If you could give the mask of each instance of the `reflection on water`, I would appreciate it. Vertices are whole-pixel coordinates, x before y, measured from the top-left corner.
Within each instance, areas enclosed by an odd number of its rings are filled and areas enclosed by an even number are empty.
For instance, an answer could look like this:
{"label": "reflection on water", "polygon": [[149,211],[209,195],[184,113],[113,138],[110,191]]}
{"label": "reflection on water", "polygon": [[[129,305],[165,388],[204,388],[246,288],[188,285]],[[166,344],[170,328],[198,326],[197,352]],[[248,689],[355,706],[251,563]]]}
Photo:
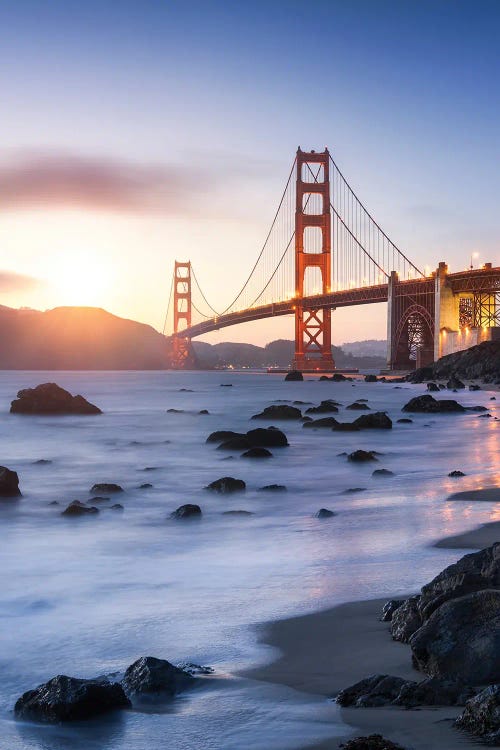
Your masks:
{"label": "reflection on water", "polygon": [[[318,402],[332,397],[346,405],[361,396],[396,420],[404,403],[424,386],[338,383],[283,383],[282,377],[243,373],[0,373],[0,463],[19,471],[24,498],[0,503],[0,563],[4,576],[0,596],[0,733],[8,750],[81,748],[153,750],[168,744],[180,749],[293,748],[334,734],[339,721],[334,705],[292,691],[229,676],[272,653],[256,643],[251,624],[355,599],[409,592],[415,589],[456,558],[457,552],[428,547],[430,541],[500,517],[500,503],[445,502],[451,492],[498,484],[499,422],[473,414],[433,416],[431,430],[428,415],[412,415],[413,425],[395,425],[391,432],[338,433],[302,429],[301,423],[285,423],[291,448],[275,450],[272,461],[229,460],[204,439],[213,429],[249,430],[250,416],[278,399]],[[145,715],[134,711],[82,727],[40,727],[13,723],[11,709],[19,694],[59,672],[85,677],[120,671],[142,654],[212,665],[225,679],[177,700],[168,714]],[[49,380],[82,394],[105,410],[101,417],[20,417],[6,414],[17,389]],[[118,482],[126,491],[99,505],[100,515],[78,519],[62,519],[60,512],[71,500],[89,500],[95,482]],[[215,497],[203,489],[213,479],[229,474],[247,481],[245,494]],[[200,503],[204,516],[199,523],[177,523],[167,520],[172,510],[186,502]],[[359,448],[380,450],[378,464],[354,465],[339,454]],[[465,393],[456,396],[464,405],[485,404],[496,414],[496,402],[488,402],[488,392]],[[274,483],[287,484],[288,493],[256,492],[259,487]],[[321,506],[338,513],[329,521],[312,518]],[[373,468],[388,468],[396,474],[390,478],[372,478]],[[228,509],[253,511],[250,517],[222,515]],[[451,479],[446,475],[455,468],[466,472],[465,478]],[[122,514],[107,508],[117,500],[125,506]],[[344,494],[351,487],[366,487],[363,493]],[[341,410],[345,422],[357,416]],[[233,382],[234,388],[220,388],[220,382]]]}

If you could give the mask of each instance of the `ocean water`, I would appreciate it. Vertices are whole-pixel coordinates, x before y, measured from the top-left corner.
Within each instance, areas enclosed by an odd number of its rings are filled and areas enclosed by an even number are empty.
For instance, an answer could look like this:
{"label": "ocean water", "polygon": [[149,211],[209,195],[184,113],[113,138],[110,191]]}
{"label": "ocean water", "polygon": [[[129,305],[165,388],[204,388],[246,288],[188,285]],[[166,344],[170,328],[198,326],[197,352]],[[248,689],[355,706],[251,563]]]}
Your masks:
{"label": "ocean water", "polygon": [[[424,386],[356,383],[283,383],[283,376],[244,372],[63,373],[1,372],[0,377],[0,463],[18,471],[23,499],[0,502],[0,746],[9,750],[158,750],[167,746],[184,750],[281,750],[299,748],[343,731],[336,706],[324,699],[237,676],[245,668],[273,659],[275,651],[258,643],[254,626],[263,621],[309,612],[347,601],[414,591],[460,554],[429,546],[433,540],[500,517],[500,504],[446,502],[450,492],[498,483],[499,422],[476,415],[412,415],[414,424],[394,424],[394,430],[347,433],[303,429],[300,422],[281,423],[291,445],[266,461],[251,461],[219,451],[204,440],[213,429],[247,430],[266,423],[249,421],[252,414],[281,399],[312,402],[332,397],[345,405],[365,397],[372,409],[384,409],[396,421],[409,397],[424,392]],[[59,673],[85,677],[121,672],[140,655],[155,655],[176,663],[192,662],[213,667],[216,675],[155,713],[132,711],[85,724],[54,727],[15,722],[12,711],[17,696]],[[93,417],[28,417],[8,414],[9,404],[20,388],[53,381],[101,406],[105,414]],[[73,499],[89,500],[94,482],[118,482],[126,491],[111,499],[124,505],[123,513],[102,505],[99,515],[66,519],[59,514]],[[245,479],[247,492],[228,496],[214,495],[203,489],[210,481],[227,475]],[[204,518],[194,522],[170,521],[168,515],[186,501],[201,504]],[[499,405],[486,390],[456,396],[465,405],[482,404],[500,417]],[[381,451],[378,464],[352,465],[342,453],[359,448]],[[256,492],[270,482],[287,485],[288,493]],[[312,517],[323,506],[338,513],[326,521]],[[396,474],[389,478],[372,478],[373,468],[388,468]],[[227,516],[223,510],[251,510],[252,516]],[[359,413],[341,409],[339,418],[351,422]],[[459,481],[446,476],[454,468],[468,475]],[[343,494],[352,487],[366,488],[362,493]],[[145,481],[154,484],[151,489],[138,489]]]}

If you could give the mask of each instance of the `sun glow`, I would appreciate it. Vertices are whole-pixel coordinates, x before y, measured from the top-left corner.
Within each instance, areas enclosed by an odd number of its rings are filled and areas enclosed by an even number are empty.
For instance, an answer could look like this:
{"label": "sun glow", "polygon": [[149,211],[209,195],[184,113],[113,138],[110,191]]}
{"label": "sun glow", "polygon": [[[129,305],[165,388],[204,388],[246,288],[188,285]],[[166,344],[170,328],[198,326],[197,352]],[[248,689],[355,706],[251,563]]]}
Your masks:
{"label": "sun glow", "polygon": [[52,288],[54,300],[57,306],[63,305],[76,306],[94,306],[105,307],[109,305],[109,300],[113,290],[113,275],[110,263],[90,253],[81,251],[77,252],[72,251],[54,260],[49,282]]}

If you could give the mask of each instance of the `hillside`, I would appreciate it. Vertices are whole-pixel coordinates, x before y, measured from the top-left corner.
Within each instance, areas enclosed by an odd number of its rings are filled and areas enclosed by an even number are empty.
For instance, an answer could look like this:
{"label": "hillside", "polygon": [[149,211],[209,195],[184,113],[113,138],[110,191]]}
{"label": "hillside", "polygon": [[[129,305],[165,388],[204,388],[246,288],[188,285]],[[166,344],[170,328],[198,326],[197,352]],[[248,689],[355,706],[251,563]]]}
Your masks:
{"label": "hillside", "polygon": [[409,375],[407,379],[413,382],[424,382],[430,380],[444,380],[453,375],[461,379],[480,379],[487,383],[500,383],[500,341],[489,341],[480,344],[469,349],[451,354],[441,358],[433,364],[419,369]]}

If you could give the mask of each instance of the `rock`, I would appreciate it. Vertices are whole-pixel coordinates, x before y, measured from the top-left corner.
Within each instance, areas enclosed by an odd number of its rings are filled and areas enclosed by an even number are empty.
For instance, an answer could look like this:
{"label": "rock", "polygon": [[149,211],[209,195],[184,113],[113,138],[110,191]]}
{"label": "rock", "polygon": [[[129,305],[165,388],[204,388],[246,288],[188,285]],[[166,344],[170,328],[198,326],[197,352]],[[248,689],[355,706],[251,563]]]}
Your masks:
{"label": "rock", "polygon": [[303,417],[301,411],[295,407],[282,404],[274,405],[267,407],[260,413],[252,416],[251,419],[286,420],[299,420]]}
{"label": "rock", "polygon": [[395,475],[392,471],[382,468],[383,469],[377,469],[372,472],[372,476],[377,477],[390,477]]}
{"label": "rock", "polygon": [[481,387],[479,385],[475,384],[470,384],[469,387],[469,391],[477,391],[481,390]]}
{"label": "rock", "polygon": [[11,470],[4,466],[0,466],[0,497],[5,498],[19,497],[21,494],[19,487],[19,480],[17,472]]}
{"label": "rock", "polygon": [[386,622],[392,621],[393,613],[403,604],[405,600],[388,600],[384,605],[382,609],[381,621]]}
{"label": "rock", "polygon": [[351,410],[369,410],[370,408],[366,403],[358,401],[357,401],[347,406],[346,405],[346,409]]}
{"label": "rock", "polygon": [[431,395],[424,394],[413,398],[402,408],[402,411],[409,412],[433,413],[444,412],[465,412],[465,408],[454,400],[446,399],[437,400]]}
{"label": "rock", "polygon": [[479,685],[500,680],[500,590],[484,589],[446,602],[440,605],[420,628],[414,633],[409,642],[412,649],[412,660],[415,667],[432,677],[458,680],[470,685]]}
{"label": "rock", "polygon": [[213,667],[200,665],[187,662],[176,665],[177,667],[192,676],[199,675],[205,676],[214,674],[215,670]]}
{"label": "rock", "polygon": [[330,518],[336,515],[336,513],[330,510],[325,508],[321,508],[315,515],[315,518],[322,519]]}
{"label": "rock", "polygon": [[209,415],[209,411],[207,409],[203,409],[198,412],[199,415]]}
{"label": "rock", "polygon": [[177,409],[173,408],[169,408],[168,410],[167,408],[167,413],[172,413],[179,414],[184,413],[184,410]]}
{"label": "rock", "polygon": [[223,477],[212,482],[205,488],[209,490],[221,494],[229,494],[235,492],[243,491],[246,489],[246,485],[244,481],[230,477]]}
{"label": "rock", "polygon": [[490,397],[490,401],[496,401],[496,397],[495,396],[491,396],[493,397]]}
{"label": "rock", "polygon": [[343,495],[360,493],[361,492],[366,491],[366,488],[362,488],[357,487],[353,488],[349,488],[343,491],[342,493]]}
{"label": "rock", "polygon": [[91,488],[90,492],[95,493],[116,493],[123,492],[123,488],[119,485],[114,483],[96,483]]}
{"label": "rock", "polygon": [[138,486],[139,489],[148,489],[153,487],[153,484],[149,483],[144,483]]}
{"label": "rock", "polygon": [[251,430],[246,433],[246,437],[252,447],[288,447],[289,445],[286,435],[279,429],[273,427],[271,428],[258,428]]}
{"label": "rock", "polygon": [[48,502],[49,506],[58,506],[59,504],[59,502],[55,500]]}
{"label": "rock", "polygon": [[362,415],[355,420],[354,423],[359,429],[392,429],[392,421],[385,412],[374,412],[370,414]]}
{"label": "rock", "polygon": [[452,470],[448,475],[448,477],[453,477],[455,478],[462,477],[466,476],[466,474],[460,470]]}
{"label": "rock", "polygon": [[257,459],[272,458],[273,454],[269,450],[265,448],[251,448],[243,453],[241,457],[251,459]]}
{"label": "rock", "polygon": [[131,704],[120,684],[110,682],[104,679],[80,679],[62,675],[58,675],[40,686],[23,694],[17,701],[14,708],[14,714],[18,719],[48,723],[56,723],[81,720],[90,718],[118,708],[128,708]]}
{"label": "rock", "polygon": [[408,599],[399,607],[393,613],[390,629],[393,640],[408,643],[411,636],[422,626],[422,618],[419,608],[419,604],[420,596],[413,596]]}
{"label": "rock", "polygon": [[413,420],[410,418],[401,418],[397,420],[397,423],[404,424],[408,424],[413,423]]}
{"label": "rock", "polygon": [[89,505],[93,503],[100,503],[107,502],[111,499],[109,497],[99,496],[94,496],[87,501],[88,506]]}
{"label": "rock", "polygon": [[479,412],[487,412],[488,408],[484,406],[478,405],[474,405],[476,406],[464,407],[466,411]]}
{"label": "rock", "polygon": [[178,508],[170,514],[170,518],[174,519],[200,518],[202,516],[202,512],[200,506],[195,504],[184,504]]}
{"label": "rock", "polygon": [[500,684],[495,684],[487,687],[473,697],[467,702],[464,710],[456,720],[454,725],[458,728],[466,731],[475,736],[480,737],[482,741],[489,745],[500,746]]}
{"label": "rock", "polygon": [[393,705],[403,706],[406,708],[413,708],[423,706],[445,706],[464,705],[475,693],[474,689],[459,682],[451,680],[441,680],[434,678],[429,678],[417,683],[410,681],[403,685],[399,694],[393,702]]}
{"label": "rock", "polygon": [[348,460],[354,462],[362,462],[375,461],[379,460],[375,457],[374,451],[367,451],[359,449],[349,454],[348,455]]}
{"label": "rock", "polygon": [[95,514],[99,513],[99,509],[94,506],[88,506],[77,500],[71,502],[60,515],[73,517],[85,515]]}
{"label": "rock", "polygon": [[275,492],[285,492],[287,491],[287,487],[283,485],[277,484],[271,484],[258,488],[258,492],[266,491]]}
{"label": "rock", "polygon": [[331,381],[336,382],[340,382],[349,381],[352,379],[350,378],[345,376],[341,373],[334,373],[330,379]]}
{"label": "rock", "polygon": [[124,506],[120,503],[116,503],[112,505],[111,504],[110,509],[117,511],[122,511],[124,510]]}
{"label": "rock", "polygon": [[343,707],[353,706],[358,707],[378,707],[391,704],[398,696],[402,687],[408,682],[402,678],[383,674],[377,674],[366,678],[358,682],[351,686],[340,691],[336,698],[336,702]]}
{"label": "rock", "polygon": [[10,412],[18,414],[47,415],[67,415],[74,414],[85,415],[102,414],[101,410],[80,395],[74,396],[54,383],[45,383],[32,388],[20,390],[17,395],[17,399],[11,402]]}
{"label": "rock", "polygon": [[456,375],[452,375],[450,379],[448,381],[446,385],[447,389],[452,390],[464,389],[465,385]]}
{"label": "rock", "polygon": [[220,387],[233,387],[233,384],[231,383],[229,384],[220,384]]}
{"label": "rock", "polygon": [[306,414],[331,413],[336,413],[339,411],[337,402],[330,400],[324,400],[317,406],[313,406],[307,409],[306,410]]}
{"label": "rock", "polygon": [[326,417],[322,418],[305,422],[304,421],[303,428],[310,428],[314,429],[319,428],[328,428],[330,429],[339,423],[337,421],[334,417]]}
{"label": "rock", "polygon": [[293,370],[289,372],[288,372],[285,377],[285,382],[298,381],[303,381],[304,379],[301,371]]}
{"label": "rock", "polygon": [[405,750],[404,747],[389,740],[378,734],[373,734],[368,736],[362,736],[354,738],[338,746],[344,750]]}
{"label": "rock", "polygon": [[223,515],[240,516],[248,516],[253,515],[253,513],[249,511],[243,510],[227,510],[222,513]]}
{"label": "rock", "polygon": [[221,443],[237,437],[243,437],[242,433],[238,433],[233,431],[225,430],[220,430],[211,433],[206,439],[206,443]]}
{"label": "rock", "polygon": [[370,383],[378,382],[376,375],[372,374],[367,374],[364,379],[365,382]]}
{"label": "rock", "polygon": [[32,463],[35,465],[45,465],[52,464],[52,460],[44,459],[39,459],[35,461]]}
{"label": "rock", "polygon": [[345,431],[347,432],[360,431],[360,430],[359,426],[353,423],[338,423],[333,426],[332,430],[335,431]]}
{"label": "rock", "polygon": [[251,445],[248,439],[244,436],[240,436],[238,437],[234,437],[220,444],[217,448],[217,450],[226,450],[237,451],[250,449]]}
{"label": "rock", "polygon": [[140,658],[127,668],[121,684],[128,698],[153,699],[170,698],[179,692],[195,683],[195,679],[188,672],[176,667],[166,660],[149,656]]}
{"label": "rock", "polygon": [[427,383],[427,390],[430,392],[437,392],[440,390],[438,385],[434,382],[433,383],[432,381]]}

